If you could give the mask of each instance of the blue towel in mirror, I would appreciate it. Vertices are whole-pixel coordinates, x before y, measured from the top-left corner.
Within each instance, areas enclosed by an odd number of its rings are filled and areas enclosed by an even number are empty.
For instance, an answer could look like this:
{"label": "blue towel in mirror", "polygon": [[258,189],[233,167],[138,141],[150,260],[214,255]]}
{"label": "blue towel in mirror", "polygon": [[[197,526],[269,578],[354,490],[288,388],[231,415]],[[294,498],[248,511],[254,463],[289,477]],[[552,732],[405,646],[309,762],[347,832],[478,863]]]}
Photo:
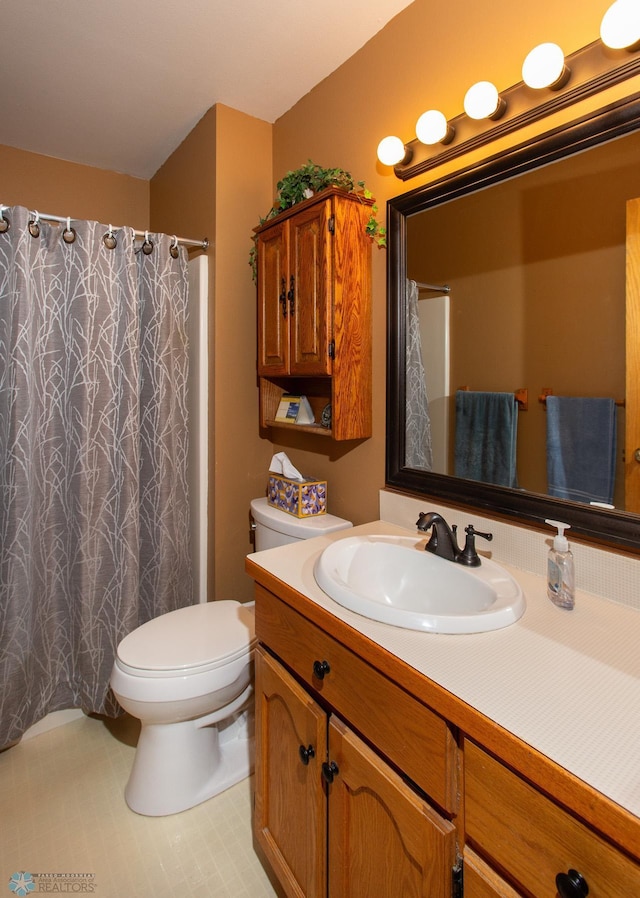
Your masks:
{"label": "blue towel in mirror", "polygon": [[456,395],[455,449],[455,476],[510,487],[517,487],[516,454],[518,407],[513,393],[469,391],[457,390]]}
{"label": "blue towel in mirror", "polygon": [[597,502],[612,504],[613,500],[616,454],[616,408],[614,399],[546,396],[547,420],[547,473],[549,494],[556,497],[584,503]]}

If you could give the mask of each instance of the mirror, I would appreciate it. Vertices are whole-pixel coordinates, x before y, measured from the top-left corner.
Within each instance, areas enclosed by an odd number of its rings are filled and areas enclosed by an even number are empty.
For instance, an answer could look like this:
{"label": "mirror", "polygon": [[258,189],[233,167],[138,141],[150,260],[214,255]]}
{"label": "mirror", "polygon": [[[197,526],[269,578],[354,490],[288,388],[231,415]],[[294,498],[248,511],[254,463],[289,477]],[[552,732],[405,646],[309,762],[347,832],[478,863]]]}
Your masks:
{"label": "mirror", "polygon": [[[625,280],[624,243],[603,235],[601,226],[608,220],[608,196],[623,191],[615,202],[640,196],[640,177],[629,160],[638,157],[640,109],[632,97],[528,143],[388,201],[389,236],[387,414],[387,485],[488,512],[540,523],[549,517],[567,521],[574,531],[594,540],[640,550],[640,507],[621,509],[625,502],[624,425],[631,408],[624,401]],[[453,425],[449,426],[444,453],[431,471],[406,466],[405,368],[406,342],[406,277],[434,285],[452,285],[448,319],[456,328],[457,354],[451,353],[449,395],[465,385],[472,390],[509,391],[527,387],[529,410],[518,413],[518,489],[451,476]],[[544,388],[566,395],[614,396],[619,403],[615,511],[546,496],[545,409],[539,398]],[[600,181],[598,155],[618,158],[619,178],[597,198],[587,197],[586,184]],[[583,254],[575,270],[566,269],[566,258]],[[501,290],[514,293],[514,303],[496,301]],[[499,306],[497,323],[490,320],[487,303]],[[494,235],[491,242],[473,238],[478,229]],[[558,176],[566,168],[573,185],[564,187]],[[465,326],[472,335],[463,352],[461,330]],[[532,235],[533,221],[542,220],[542,235]],[[568,194],[570,206],[563,212],[559,194]],[[516,295],[526,280],[526,302]],[[597,295],[605,310],[593,313]],[[540,346],[547,349],[546,361],[539,361]],[[489,283],[489,298],[481,290]],[[450,422],[455,418],[449,401]],[[605,269],[616,273],[603,277]]]}

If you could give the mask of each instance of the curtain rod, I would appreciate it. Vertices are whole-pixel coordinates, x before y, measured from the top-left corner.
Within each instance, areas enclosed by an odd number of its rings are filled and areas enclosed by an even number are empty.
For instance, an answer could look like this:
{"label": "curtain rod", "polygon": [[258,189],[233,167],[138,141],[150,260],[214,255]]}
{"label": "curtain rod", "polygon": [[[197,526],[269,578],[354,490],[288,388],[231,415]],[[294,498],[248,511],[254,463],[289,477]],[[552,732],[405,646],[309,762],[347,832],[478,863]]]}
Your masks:
{"label": "curtain rod", "polygon": [[[197,240],[178,237],[174,238],[179,244],[199,248],[206,252],[210,244],[208,238]],[[77,219],[67,216],[64,217],[46,213],[42,213],[35,210],[32,214],[42,220],[50,221],[65,224],[70,221],[81,221]],[[136,238],[146,239],[149,231],[134,230],[134,234]],[[0,217],[3,210],[8,209],[8,206],[0,205]],[[118,226],[114,228],[109,224],[109,230],[117,230],[124,226]]]}
{"label": "curtain rod", "polygon": [[429,290],[446,294],[449,294],[451,289],[449,285],[435,285],[427,283],[416,281],[416,285],[418,289],[422,289]]}

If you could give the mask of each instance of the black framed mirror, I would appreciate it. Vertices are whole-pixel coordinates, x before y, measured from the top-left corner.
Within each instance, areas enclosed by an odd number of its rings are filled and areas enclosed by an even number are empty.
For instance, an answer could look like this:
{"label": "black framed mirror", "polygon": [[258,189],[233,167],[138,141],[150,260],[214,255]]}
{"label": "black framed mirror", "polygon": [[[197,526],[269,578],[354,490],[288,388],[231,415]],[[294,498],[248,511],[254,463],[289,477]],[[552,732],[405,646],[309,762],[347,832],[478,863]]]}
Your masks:
{"label": "black framed mirror", "polygon": [[458,478],[406,466],[405,404],[406,388],[405,358],[407,345],[406,332],[407,233],[411,217],[441,205],[502,183],[526,173],[636,131],[640,126],[640,94],[634,94],[571,123],[542,135],[536,139],[394,198],[388,204],[387,400],[386,457],[386,484],[390,487],[455,505],[464,505],[486,514],[503,516],[544,525],[545,517],[563,520],[571,525],[573,534],[580,534],[590,540],[640,552],[640,514],[617,510],[602,509],[537,493]]}

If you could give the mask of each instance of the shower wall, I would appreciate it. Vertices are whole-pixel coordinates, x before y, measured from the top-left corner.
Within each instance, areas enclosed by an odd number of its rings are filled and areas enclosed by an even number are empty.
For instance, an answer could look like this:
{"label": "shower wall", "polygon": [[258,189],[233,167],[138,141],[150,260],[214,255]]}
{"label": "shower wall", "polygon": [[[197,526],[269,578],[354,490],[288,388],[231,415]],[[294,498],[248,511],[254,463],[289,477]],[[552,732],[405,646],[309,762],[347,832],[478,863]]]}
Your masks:
{"label": "shower wall", "polygon": [[208,260],[204,254],[189,261],[189,308],[188,331],[190,350],[190,365],[188,387],[189,438],[188,479],[190,498],[191,555],[193,570],[193,584],[194,602],[207,602],[207,503],[208,481],[208,339]]}

